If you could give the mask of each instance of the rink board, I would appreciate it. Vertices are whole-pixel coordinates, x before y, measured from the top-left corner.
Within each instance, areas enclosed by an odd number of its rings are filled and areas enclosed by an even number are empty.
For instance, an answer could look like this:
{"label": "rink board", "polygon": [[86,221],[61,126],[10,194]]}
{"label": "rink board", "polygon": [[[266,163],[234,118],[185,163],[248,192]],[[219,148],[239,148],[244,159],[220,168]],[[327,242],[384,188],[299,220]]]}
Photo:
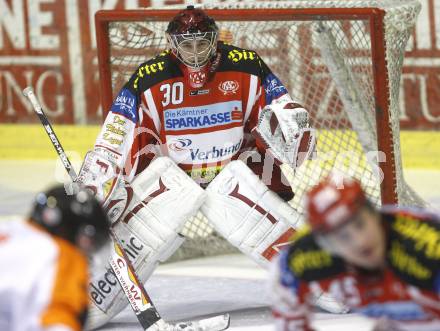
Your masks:
{"label": "rink board", "polygon": [[[53,148],[44,131],[41,125],[0,124],[0,159],[18,160],[29,159],[55,159]],[[401,131],[401,145],[403,164],[403,168],[440,169],[440,132],[434,131]],[[54,129],[66,151],[70,151],[72,155],[82,158],[88,150],[92,148],[95,140],[100,130],[100,126],[55,125]]]}

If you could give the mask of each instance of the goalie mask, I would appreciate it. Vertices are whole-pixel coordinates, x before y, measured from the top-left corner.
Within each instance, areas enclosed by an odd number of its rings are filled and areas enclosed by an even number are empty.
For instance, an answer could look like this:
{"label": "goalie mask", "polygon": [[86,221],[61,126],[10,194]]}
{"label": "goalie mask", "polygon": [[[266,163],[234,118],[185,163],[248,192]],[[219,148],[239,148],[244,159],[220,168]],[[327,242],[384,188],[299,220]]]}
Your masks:
{"label": "goalie mask", "polygon": [[190,84],[194,88],[201,88],[207,80],[209,69],[209,62],[216,53],[218,34],[218,28],[214,20],[208,16],[200,9],[196,9],[192,6],[188,6],[186,9],[178,13],[170,22],[166,31],[167,38],[173,54],[184,64],[184,73],[189,79]]}
{"label": "goalie mask", "polygon": [[32,222],[36,223],[41,226],[48,232],[53,235],[65,239],[83,251],[85,254],[90,255],[97,251],[109,241],[109,231],[107,218],[104,211],[98,202],[89,192],[82,190],[75,194],[71,195],[67,195],[63,186],[57,186],[47,191],[37,194],[32,212],[30,216]]}

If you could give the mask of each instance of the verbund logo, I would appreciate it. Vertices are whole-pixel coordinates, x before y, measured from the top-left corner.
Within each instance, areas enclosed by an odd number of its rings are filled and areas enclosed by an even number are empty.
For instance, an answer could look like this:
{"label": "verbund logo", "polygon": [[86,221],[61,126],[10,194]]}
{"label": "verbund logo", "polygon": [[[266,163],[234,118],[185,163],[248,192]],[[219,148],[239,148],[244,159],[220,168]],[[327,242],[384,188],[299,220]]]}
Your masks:
{"label": "verbund logo", "polygon": [[192,161],[214,161],[219,159],[223,159],[232,155],[239,151],[242,143],[242,138],[237,143],[232,145],[219,147],[220,146],[213,146],[207,150],[202,151],[198,148],[190,148],[191,156]]}
{"label": "verbund logo", "polygon": [[178,152],[183,151],[188,149],[186,147],[190,146],[192,144],[192,140],[190,139],[188,139],[180,138],[169,143],[168,146],[169,149]]}

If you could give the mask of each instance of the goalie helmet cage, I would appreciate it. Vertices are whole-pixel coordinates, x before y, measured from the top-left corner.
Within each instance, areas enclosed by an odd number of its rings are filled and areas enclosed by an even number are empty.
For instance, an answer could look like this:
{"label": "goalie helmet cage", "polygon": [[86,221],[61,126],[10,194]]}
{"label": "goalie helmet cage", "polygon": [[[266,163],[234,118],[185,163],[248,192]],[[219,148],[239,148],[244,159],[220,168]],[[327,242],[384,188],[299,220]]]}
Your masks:
{"label": "goalie helmet cage", "polygon": [[[369,199],[377,205],[393,203],[404,205],[424,205],[423,200],[405,183],[402,172],[399,138],[399,86],[405,48],[421,5],[415,0],[394,0],[366,1],[344,0],[300,1],[245,2],[210,4],[204,6],[208,14],[216,20],[220,28],[231,32],[236,46],[256,51],[286,86],[294,99],[303,104],[310,114],[311,124],[317,131],[317,154],[315,159],[308,161],[295,171],[283,165],[283,170],[296,195],[289,203],[302,214],[302,199],[306,191],[332,170],[360,179]],[[113,99],[121,87],[140,64],[168,48],[164,32],[168,22],[180,9],[101,10],[95,16],[102,105],[105,113],[110,109]],[[216,236],[212,228],[200,213],[188,223],[183,232],[188,239],[179,253],[180,257],[229,252],[231,248]],[[245,59],[240,54],[230,53],[228,57],[238,64]]]}

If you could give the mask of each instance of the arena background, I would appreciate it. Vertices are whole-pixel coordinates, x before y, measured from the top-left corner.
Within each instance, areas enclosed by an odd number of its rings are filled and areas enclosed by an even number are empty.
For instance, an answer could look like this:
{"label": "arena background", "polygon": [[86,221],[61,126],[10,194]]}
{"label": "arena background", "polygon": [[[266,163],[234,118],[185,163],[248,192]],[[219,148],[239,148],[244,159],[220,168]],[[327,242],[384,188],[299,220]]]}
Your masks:
{"label": "arena background", "polygon": [[[86,151],[91,149],[103,119],[100,106],[93,18],[96,11],[102,8],[134,8],[147,6],[184,5],[204,1],[126,0],[0,0],[0,221],[26,217],[35,193],[55,182],[64,182],[68,178],[47,137],[26,99],[22,95],[22,89],[29,85],[33,86],[74,166],[78,170]],[[160,266],[146,284],[146,288],[166,321],[184,320],[227,312],[231,314],[231,331],[273,331],[266,284],[267,272],[242,255],[226,255],[168,263]],[[407,182],[434,208],[440,209],[439,185],[440,181],[440,92],[440,0],[421,0],[422,8],[406,57],[401,88],[401,144],[404,173]],[[313,326],[316,330],[337,331],[371,331],[373,322],[354,314],[340,316],[319,314]],[[133,331],[140,328],[132,312],[129,307],[101,330]]]}

